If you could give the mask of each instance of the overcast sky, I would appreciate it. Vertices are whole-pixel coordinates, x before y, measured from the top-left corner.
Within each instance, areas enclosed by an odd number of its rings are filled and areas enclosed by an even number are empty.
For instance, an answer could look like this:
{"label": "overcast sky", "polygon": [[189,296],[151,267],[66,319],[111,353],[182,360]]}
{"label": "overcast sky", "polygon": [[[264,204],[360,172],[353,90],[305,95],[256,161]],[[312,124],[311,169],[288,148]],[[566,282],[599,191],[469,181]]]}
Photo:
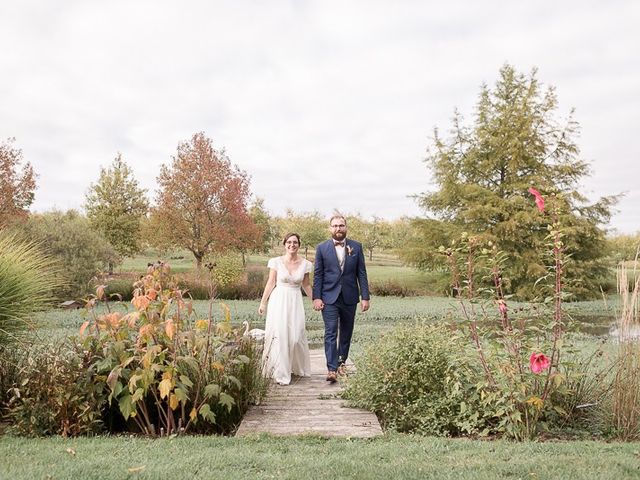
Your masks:
{"label": "overcast sky", "polygon": [[39,175],[34,210],[81,208],[88,187],[119,152],[153,199],[158,166],[170,162],[178,144],[201,130],[252,178],[251,187],[272,214],[283,215],[286,209],[330,213],[333,209],[390,219],[422,213],[410,196],[433,188],[424,159],[434,127],[448,131],[455,107],[470,121],[482,82],[492,86],[505,62],[524,74],[537,67],[540,82],[557,87],[561,119],[573,107],[581,129],[581,157],[592,163],[592,176],[583,182],[584,192],[591,199],[626,191],[610,226],[623,234],[640,231],[640,2],[634,1],[372,1],[277,1],[184,1],[0,0],[0,141],[12,136]]}

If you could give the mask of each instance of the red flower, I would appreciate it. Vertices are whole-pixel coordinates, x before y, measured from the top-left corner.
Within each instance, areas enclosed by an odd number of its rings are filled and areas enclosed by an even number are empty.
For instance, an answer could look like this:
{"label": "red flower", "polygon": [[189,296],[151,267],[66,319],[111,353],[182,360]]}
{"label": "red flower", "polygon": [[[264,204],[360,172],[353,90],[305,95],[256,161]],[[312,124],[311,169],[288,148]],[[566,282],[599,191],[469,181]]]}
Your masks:
{"label": "red flower", "polygon": [[530,359],[530,368],[533,373],[537,374],[550,367],[550,361],[548,357],[541,353],[532,353]]}
{"label": "red flower", "polygon": [[534,195],[536,205],[540,212],[544,212],[545,203],[543,198],[539,191],[532,187],[528,188],[528,192]]}

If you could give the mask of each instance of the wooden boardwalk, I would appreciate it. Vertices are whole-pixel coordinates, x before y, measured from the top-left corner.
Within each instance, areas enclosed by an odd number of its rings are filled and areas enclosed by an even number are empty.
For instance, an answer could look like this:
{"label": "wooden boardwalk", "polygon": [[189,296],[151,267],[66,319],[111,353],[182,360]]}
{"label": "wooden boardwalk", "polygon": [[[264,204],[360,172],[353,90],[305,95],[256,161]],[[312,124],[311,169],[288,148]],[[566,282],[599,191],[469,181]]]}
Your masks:
{"label": "wooden boardwalk", "polygon": [[[293,377],[290,386],[280,386],[274,383],[260,405],[252,406],[246,414],[235,436],[242,436],[264,432],[275,435],[296,435],[313,434],[328,437],[360,437],[365,438],[381,435],[382,430],[375,414],[364,410],[344,407],[344,401],[337,396],[340,391],[340,383],[331,384],[325,380],[326,372],[325,356],[323,350],[311,350],[311,377]],[[353,365],[348,366],[353,372]]]}

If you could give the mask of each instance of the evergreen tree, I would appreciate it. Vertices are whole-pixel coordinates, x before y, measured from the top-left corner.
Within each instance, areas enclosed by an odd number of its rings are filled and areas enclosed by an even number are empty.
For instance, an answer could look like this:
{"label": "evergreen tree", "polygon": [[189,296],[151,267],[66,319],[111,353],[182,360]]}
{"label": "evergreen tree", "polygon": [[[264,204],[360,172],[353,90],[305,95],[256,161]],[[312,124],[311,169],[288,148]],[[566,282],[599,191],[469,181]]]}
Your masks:
{"label": "evergreen tree", "polygon": [[432,170],[437,189],[418,196],[419,203],[432,217],[414,222],[423,234],[403,252],[405,259],[424,268],[436,264],[435,251],[439,245],[447,243],[464,231],[478,235],[485,240],[495,242],[509,257],[505,277],[510,279],[511,292],[525,298],[532,296],[531,284],[546,272],[542,253],[548,218],[543,218],[533,206],[532,197],[527,191],[532,186],[561,204],[561,223],[565,229],[565,243],[572,262],[567,271],[570,290],[581,297],[598,291],[598,283],[607,270],[604,262],[605,232],[602,226],[609,221],[617,197],[605,197],[591,205],[579,190],[579,181],[589,173],[589,164],[580,158],[576,138],[580,129],[572,113],[563,122],[557,119],[558,100],[553,87],[543,89],[536,77],[536,69],[528,76],[517,73],[511,65],[505,65],[494,88],[481,87],[473,125],[466,126],[460,114],[455,112],[450,137],[445,139],[435,129],[433,143],[426,160]]}

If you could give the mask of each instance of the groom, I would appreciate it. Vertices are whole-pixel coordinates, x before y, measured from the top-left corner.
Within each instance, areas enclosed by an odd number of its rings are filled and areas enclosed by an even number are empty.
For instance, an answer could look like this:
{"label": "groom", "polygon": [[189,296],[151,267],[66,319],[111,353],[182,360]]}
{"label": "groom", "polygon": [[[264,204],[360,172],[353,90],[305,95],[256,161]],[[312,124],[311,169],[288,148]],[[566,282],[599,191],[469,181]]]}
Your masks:
{"label": "groom", "polygon": [[324,345],[328,371],[326,380],[332,383],[336,382],[338,374],[345,375],[345,364],[349,352],[357,304],[362,296],[361,308],[363,312],[369,310],[369,293],[367,275],[362,245],[356,241],[346,238],[347,228],[345,217],[335,214],[330,220],[331,239],[319,244],[316,250],[313,289],[313,306],[316,311],[321,310],[325,326]]}

